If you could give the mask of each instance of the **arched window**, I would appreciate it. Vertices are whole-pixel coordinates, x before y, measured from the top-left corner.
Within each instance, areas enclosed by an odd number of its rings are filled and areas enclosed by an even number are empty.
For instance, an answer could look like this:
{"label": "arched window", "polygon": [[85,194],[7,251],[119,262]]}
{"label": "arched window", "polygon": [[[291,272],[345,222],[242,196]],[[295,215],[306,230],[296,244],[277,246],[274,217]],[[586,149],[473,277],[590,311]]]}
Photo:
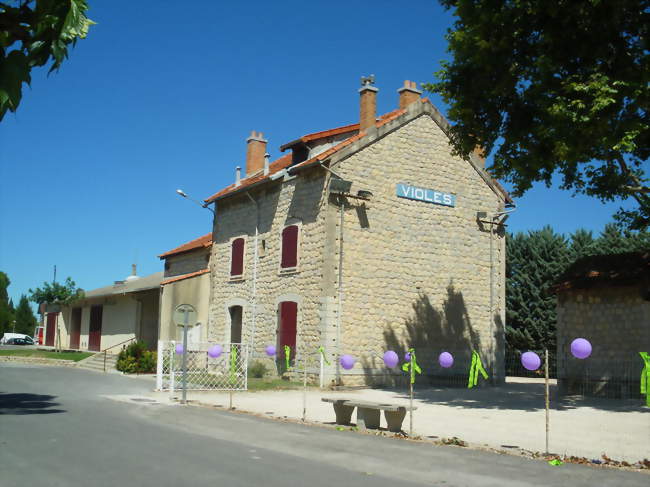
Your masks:
{"label": "arched window", "polygon": [[230,273],[231,277],[238,277],[243,275],[244,265],[244,257],[245,239],[241,237],[233,240],[231,246],[231,264]]}
{"label": "arched window", "polygon": [[291,225],[284,228],[282,235],[281,269],[292,269],[297,267],[298,261],[298,245],[299,229],[298,225]]}

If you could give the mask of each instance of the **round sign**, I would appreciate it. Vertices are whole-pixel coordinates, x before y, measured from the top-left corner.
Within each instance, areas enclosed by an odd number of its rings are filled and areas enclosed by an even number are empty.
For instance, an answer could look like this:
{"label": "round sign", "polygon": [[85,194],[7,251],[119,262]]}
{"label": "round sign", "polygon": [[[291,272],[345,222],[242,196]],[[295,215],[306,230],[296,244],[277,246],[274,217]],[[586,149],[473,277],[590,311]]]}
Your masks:
{"label": "round sign", "polygon": [[[184,326],[186,323],[191,326],[195,325],[196,317],[196,309],[192,305],[188,304],[181,304],[176,307],[173,316],[173,320],[176,325],[180,326]],[[185,319],[187,314],[187,320]]]}

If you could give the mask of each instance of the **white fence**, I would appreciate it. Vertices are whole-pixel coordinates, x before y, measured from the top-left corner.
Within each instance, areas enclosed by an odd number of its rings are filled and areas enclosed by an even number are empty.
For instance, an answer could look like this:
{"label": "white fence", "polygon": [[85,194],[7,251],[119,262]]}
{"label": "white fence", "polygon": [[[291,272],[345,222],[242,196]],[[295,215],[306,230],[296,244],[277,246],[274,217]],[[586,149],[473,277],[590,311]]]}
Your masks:
{"label": "white fence", "polygon": [[248,345],[236,343],[219,344],[200,342],[188,343],[187,351],[183,350],[182,342],[174,341],[158,341],[157,390],[168,390],[172,393],[176,390],[181,390],[183,382],[183,359],[185,355],[187,373],[186,384],[187,390],[206,390],[243,391],[247,389]]}

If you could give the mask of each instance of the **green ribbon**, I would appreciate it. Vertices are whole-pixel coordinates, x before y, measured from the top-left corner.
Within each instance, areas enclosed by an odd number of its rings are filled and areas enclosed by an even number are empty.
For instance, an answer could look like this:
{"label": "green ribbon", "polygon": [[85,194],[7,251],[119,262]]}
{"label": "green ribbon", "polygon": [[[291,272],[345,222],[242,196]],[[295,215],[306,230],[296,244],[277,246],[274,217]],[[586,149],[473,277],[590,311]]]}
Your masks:
{"label": "green ribbon", "polygon": [[642,395],[646,394],[646,405],[650,408],[650,355],[646,352],[639,352],[641,357],[644,362],[644,367],[641,373],[640,386],[640,391]]}
{"label": "green ribbon", "polygon": [[230,380],[233,385],[236,380],[237,358],[237,349],[235,345],[233,345],[232,347],[231,345],[230,366]]}
{"label": "green ribbon", "polygon": [[329,362],[326,356],[324,347],[322,346],[321,345],[318,349],[318,350],[322,356],[324,361],[327,365],[331,365],[331,364],[330,360]]}
{"label": "green ribbon", "polygon": [[410,372],[410,383],[413,384],[415,383],[415,377],[416,371],[419,375],[422,373],[421,369],[416,361],[416,357],[414,349],[410,347],[409,351],[410,355],[410,362],[404,363],[402,366],[402,370],[406,372]]}
{"label": "green ribbon", "polygon": [[286,367],[287,371],[290,367],[291,348],[287,345],[284,345],[285,360],[286,364]]}
{"label": "green ribbon", "polygon": [[472,351],[472,360],[470,368],[469,375],[468,388],[472,388],[478,384],[478,373],[480,372],[484,379],[488,380],[488,375],[483,366],[481,359],[477,351]]}
{"label": "green ribbon", "polygon": [[549,466],[550,465],[555,466],[559,466],[563,465],[563,462],[561,460],[557,459],[552,459],[554,460],[548,461]]}

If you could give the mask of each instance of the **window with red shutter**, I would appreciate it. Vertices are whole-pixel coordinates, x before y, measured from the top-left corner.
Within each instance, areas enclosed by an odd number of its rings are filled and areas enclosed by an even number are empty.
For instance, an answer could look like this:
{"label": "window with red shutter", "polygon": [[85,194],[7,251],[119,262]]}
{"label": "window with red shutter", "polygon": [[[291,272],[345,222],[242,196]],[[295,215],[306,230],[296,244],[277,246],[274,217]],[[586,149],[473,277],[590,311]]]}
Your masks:
{"label": "window with red shutter", "polygon": [[244,258],[244,248],[245,242],[244,238],[237,238],[232,241],[231,256],[231,265],[230,276],[240,276],[243,274]]}
{"label": "window with red shutter", "polygon": [[282,243],[281,266],[282,269],[289,269],[297,267],[298,253],[298,239],[299,227],[296,225],[292,225],[284,228],[282,235]]}

